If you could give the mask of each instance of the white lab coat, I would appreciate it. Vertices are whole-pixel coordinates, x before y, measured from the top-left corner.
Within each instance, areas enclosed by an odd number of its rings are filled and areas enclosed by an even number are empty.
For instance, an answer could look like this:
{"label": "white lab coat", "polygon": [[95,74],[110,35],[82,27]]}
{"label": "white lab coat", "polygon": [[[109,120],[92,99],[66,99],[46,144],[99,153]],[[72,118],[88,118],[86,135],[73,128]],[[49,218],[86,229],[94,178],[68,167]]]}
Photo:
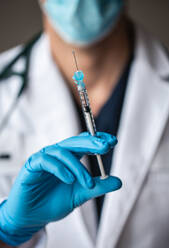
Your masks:
{"label": "white lab coat", "polygon": [[[121,178],[123,182],[123,186],[121,190],[106,195],[103,208],[100,225],[97,234],[96,217],[96,212],[94,201],[90,201],[75,210],[68,216],[62,220],[48,225],[45,231],[41,231],[30,241],[20,247],[43,248],[116,248],[169,248],[169,127],[169,61],[161,45],[143,30],[137,26],[136,36],[135,57],[131,69],[118,135],[119,142],[115,150],[113,159],[111,173]],[[33,48],[31,58],[31,63],[29,75],[29,87],[19,100],[18,105],[8,124],[0,137],[0,151],[8,152],[12,155],[11,160],[7,161],[0,160],[0,198],[7,197],[11,187],[12,181],[25,161],[32,153],[37,151],[44,146],[57,142],[80,132],[77,114],[69,91],[58,69],[52,60],[47,37],[43,35]],[[0,86],[0,120],[4,116],[18,89],[20,81],[16,75]],[[0,70],[18,53],[21,47],[17,47],[0,55]],[[16,64],[16,70],[20,71],[23,67],[23,59]],[[109,119],[113,122],[113,117]]]}

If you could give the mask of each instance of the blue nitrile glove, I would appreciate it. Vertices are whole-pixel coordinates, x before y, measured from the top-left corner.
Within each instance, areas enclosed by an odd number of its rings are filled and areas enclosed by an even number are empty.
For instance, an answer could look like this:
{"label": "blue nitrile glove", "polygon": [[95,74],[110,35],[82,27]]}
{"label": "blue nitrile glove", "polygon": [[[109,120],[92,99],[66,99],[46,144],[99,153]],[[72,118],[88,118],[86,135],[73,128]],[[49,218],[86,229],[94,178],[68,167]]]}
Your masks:
{"label": "blue nitrile glove", "polygon": [[97,133],[97,137],[93,137],[87,133],[83,133],[78,136],[71,137],[57,144],[46,147],[31,156],[22,168],[15,182],[7,200],[0,205],[0,240],[1,240],[10,245],[16,246],[32,238],[32,235],[41,229],[50,222],[59,220],[63,218],[84,202],[90,199],[118,189],[121,187],[121,183],[120,179],[111,176],[103,180],[98,177],[92,178],[87,170],[80,161],[80,158],[85,154],[104,154],[114,147],[117,142],[116,138],[109,134],[105,133]]}

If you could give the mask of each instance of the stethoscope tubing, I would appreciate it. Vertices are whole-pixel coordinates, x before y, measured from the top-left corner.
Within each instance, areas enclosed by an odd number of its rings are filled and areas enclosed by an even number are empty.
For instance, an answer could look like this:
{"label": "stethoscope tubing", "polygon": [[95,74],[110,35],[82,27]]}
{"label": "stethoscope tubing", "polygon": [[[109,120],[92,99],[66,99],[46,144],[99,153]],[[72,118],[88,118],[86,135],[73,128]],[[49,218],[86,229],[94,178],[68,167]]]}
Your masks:
{"label": "stethoscope tubing", "polygon": [[[21,86],[18,92],[16,97],[13,102],[2,121],[0,123],[0,135],[1,135],[8,123],[11,117],[17,106],[19,100],[22,95],[26,89],[28,84],[28,78],[30,61],[31,53],[33,46],[40,37],[41,36],[41,32],[37,34],[34,39],[29,42],[28,43],[28,44],[24,46],[21,52],[7,65],[5,67],[1,73],[0,74],[0,83],[4,82],[4,84],[6,80],[13,76],[17,76],[21,78],[22,79]],[[13,66],[17,63],[17,61],[22,58],[26,59],[25,60],[25,66],[24,71],[19,73],[12,70]]]}

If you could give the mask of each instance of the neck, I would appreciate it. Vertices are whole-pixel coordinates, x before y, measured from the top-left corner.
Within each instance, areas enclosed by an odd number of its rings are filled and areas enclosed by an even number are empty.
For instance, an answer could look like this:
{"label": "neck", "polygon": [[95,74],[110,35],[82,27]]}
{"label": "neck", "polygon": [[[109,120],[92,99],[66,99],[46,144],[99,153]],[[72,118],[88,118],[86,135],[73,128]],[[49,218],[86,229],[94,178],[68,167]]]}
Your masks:
{"label": "neck", "polygon": [[94,115],[97,115],[100,109],[107,100],[116,84],[126,64],[129,57],[129,51],[130,53],[127,31],[127,22],[123,16],[118,23],[115,29],[103,40],[91,46],[87,47],[75,47],[63,41],[56,33],[46,18],[45,19],[45,29],[47,33],[50,40],[51,51],[53,58],[55,62],[59,68],[76,99],[79,104],[79,98],[78,93],[73,83],[72,77],[76,69],[74,63],[72,55],[72,50],[76,51],[79,69],[84,71],[85,77],[85,82],[88,92],[91,105]]}

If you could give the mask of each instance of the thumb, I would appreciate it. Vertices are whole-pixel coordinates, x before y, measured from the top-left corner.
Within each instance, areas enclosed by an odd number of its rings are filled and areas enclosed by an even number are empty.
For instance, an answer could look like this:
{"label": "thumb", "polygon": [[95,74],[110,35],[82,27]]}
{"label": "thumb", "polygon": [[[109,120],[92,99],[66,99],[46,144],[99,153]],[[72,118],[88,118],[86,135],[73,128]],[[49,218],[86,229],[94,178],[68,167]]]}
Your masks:
{"label": "thumb", "polygon": [[110,192],[115,191],[121,188],[122,184],[121,180],[119,178],[111,176],[109,176],[109,177],[105,179],[101,179],[100,177],[94,177],[95,185],[92,189],[87,189],[82,187],[77,190],[74,199],[74,207],[80,206],[80,205],[89,200],[93,198],[98,197],[105,194]]}

